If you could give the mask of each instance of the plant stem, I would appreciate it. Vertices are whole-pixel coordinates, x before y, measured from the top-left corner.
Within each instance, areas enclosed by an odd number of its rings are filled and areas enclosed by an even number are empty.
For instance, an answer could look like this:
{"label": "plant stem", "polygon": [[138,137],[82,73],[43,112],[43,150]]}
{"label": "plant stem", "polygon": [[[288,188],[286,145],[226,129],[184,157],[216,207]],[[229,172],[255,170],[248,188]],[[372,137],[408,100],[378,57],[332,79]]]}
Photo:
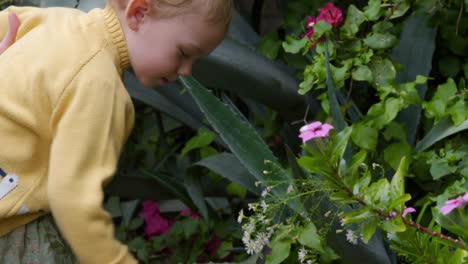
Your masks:
{"label": "plant stem", "polygon": [[[431,230],[425,227],[411,221],[407,220],[401,216],[403,223],[408,226],[415,228],[420,231],[439,238],[445,240],[449,241],[458,245],[463,248],[465,248],[465,244],[461,241],[453,238]],[[346,192],[349,194],[352,199],[354,199],[362,205],[364,206],[368,206],[368,205],[363,199],[358,196],[355,196],[351,190],[347,187],[345,187]],[[395,217],[388,214],[387,214],[380,210],[376,209],[372,209],[372,211],[379,215],[381,217],[385,219],[389,219]]]}

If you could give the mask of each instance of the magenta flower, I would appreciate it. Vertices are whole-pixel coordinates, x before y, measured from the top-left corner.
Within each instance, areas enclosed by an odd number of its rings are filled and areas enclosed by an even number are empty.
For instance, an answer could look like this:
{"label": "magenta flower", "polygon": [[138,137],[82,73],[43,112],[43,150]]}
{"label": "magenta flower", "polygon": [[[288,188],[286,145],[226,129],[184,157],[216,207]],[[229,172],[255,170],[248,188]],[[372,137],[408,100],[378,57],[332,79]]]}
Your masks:
{"label": "magenta flower", "polygon": [[323,7],[319,9],[320,13],[315,22],[320,20],[324,20],[325,22],[329,24],[333,27],[337,27],[343,20],[343,15],[341,9],[335,6],[332,2],[328,2]]}
{"label": "magenta flower", "polygon": [[463,195],[461,195],[455,199],[449,200],[446,201],[444,206],[440,209],[440,211],[443,215],[447,215],[448,214],[453,210],[457,208],[464,208],[465,206],[468,202],[468,192]]}
{"label": "magenta flower", "polygon": [[188,214],[189,218],[190,219],[201,219],[201,217],[195,213],[190,210],[189,208],[186,208],[184,209],[180,212],[181,217],[182,216],[187,216]]}
{"label": "magenta flower", "polygon": [[311,139],[316,138],[327,137],[329,133],[329,131],[334,128],[330,124],[324,123],[323,125],[320,121],[316,121],[302,127],[300,130],[300,135],[298,136],[302,139],[304,143],[310,140]]}
{"label": "magenta flower", "polygon": [[410,207],[405,207],[405,208],[402,214],[402,217],[407,217],[405,216],[409,213],[417,212],[416,211],[414,208]]}
{"label": "magenta flower", "polygon": [[144,201],[143,204],[142,216],[145,222],[145,232],[148,237],[156,236],[167,232],[170,230],[171,226],[167,220],[160,215],[159,207],[157,202],[151,201]]}

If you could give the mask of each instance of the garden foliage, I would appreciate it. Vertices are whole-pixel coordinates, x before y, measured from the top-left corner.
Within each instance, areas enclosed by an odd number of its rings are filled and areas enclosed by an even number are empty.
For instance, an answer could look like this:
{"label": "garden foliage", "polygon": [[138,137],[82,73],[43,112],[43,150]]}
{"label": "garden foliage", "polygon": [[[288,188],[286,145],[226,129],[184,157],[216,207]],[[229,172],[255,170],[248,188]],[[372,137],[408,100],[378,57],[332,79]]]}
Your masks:
{"label": "garden foliage", "polygon": [[[281,33],[273,32],[261,39],[239,15],[235,16],[227,38],[215,52],[194,67],[194,77],[181,78],[180,83],[150,90],[142,88],[130,71],[125,74],[125,82],[134,100],[137,114],[136,126],[123,154],[116,179],[107,188],[106,208],[113,215],[117,228],[116,234],[143,263],[236,262],[299,263],[466,263],[468,251],[468,196],[467,92],[468,66],[468,0],[370,0],[336,1],[289,0],[283,1],[284,23]],[[80,1],[87,4],[95,1]]]}

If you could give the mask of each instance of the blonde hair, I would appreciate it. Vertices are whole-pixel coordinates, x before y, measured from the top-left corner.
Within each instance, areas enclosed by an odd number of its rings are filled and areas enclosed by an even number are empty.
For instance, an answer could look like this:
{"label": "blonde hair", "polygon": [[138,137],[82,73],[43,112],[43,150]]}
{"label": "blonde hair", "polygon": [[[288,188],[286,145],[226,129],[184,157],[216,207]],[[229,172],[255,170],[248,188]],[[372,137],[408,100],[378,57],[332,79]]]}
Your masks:
{"label": "blonde hair", "polygon": [[[192,12],[201,12],[206,18],[208,22],[219,23],[227,29],[232,18],[233,6],[233,0],[151,0],[154,4],[156,10],[162,10],[162,12],[157,12],[157,16],[164,18],[171,17]],[[116,8],[123,9],[127,6],[128,0],[108,0],[108,2]]]}

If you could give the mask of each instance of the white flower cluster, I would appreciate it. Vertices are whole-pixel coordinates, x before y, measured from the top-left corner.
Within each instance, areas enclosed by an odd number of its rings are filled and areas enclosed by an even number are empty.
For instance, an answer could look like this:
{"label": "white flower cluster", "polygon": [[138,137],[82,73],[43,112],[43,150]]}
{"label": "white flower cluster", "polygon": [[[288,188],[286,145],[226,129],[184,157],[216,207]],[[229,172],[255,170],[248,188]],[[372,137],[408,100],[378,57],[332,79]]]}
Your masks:
{"label": "white flower cluster", "polygon": [[352,244],[357,245],[358,243],[359,238],[353,231],[353,230],[348,229],[346,235],[346,237],[347,241],[351,243]]}
{"label": "white flower cluster", "polygon": [[270,239],[274,232],[274,227],[267,227],[265,231],[256,230],[255,222],[255,218],[250,218],[250,222],[242,226],[243,231],[244,231],[243,235],[242,240],[246,249],[247,253],[251,255],[261,253],[265,245],[269,243]]}
{"label": "white flower cluster", "polygon": [[[244,219],[248,219],[248,221],[242,225],[243,235],[242,240],[246,250],[249,255],[261,253],[263,249],[269,242],[275,230],[276,226],[271,226],[271,220],[266,215],[268,205],[264,199],[259,203],[252,203],[248,204],[248,209],[254,213],[254,214],[248,217],[245,216],[243,210],[240,211],[237,219],[239,223],[242,223]],[[270,188],[265,189],[267,193],[272,189]]]}
{"label": "white flower cluster", "polygon": [[317,263],[316,261],[316,257],[317,256],[313,255],[312,256],[308,254],[309,252],[302,246],[299,250],[298,254],[298,258],[300,262],[300,263],[313,264]]}

